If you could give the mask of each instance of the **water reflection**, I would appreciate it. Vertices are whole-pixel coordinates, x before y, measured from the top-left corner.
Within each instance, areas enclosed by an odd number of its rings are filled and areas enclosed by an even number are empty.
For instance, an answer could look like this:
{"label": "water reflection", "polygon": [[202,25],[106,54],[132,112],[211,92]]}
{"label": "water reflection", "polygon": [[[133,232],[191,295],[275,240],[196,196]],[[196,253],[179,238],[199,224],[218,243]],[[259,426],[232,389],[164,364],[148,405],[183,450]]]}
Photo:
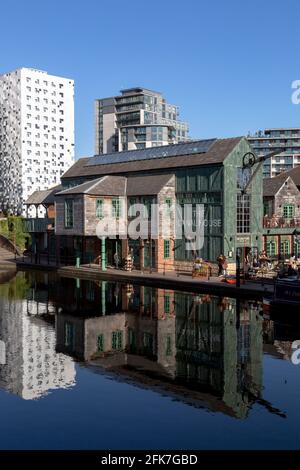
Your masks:
{"label": "water reflection", "polygon": [[[263,386],[262,360],[264,347],[283,355],[276,344],[278,331],[274,322],[263,318],[260,303],[202,295],[196,295],[148,287],[79,280],[63,278],[59,279],[52,273],[19,273],[13,280],[0,286],[0,387],[26,399],[38,398],[55,388],[67,388],[75,384],[75,368],[73,359],[83,361],[83,365],[96,373],[109,374],[116,380],[130,381],[139,386],[154,389],[190,405],[224,413],[235,418],[244,419],[255,402],[270,412],[285,418],[284,413],[262,398]],[[290,342],[286,333],[285,342]]]}
{"label": "water reflection", "polygon": [[55,326],[46,322],[43,318],[44,314],[48,315],[52,311],[46,298],[48,294],[44,291],[32,288],[23,275],[19,275],[8,283],[0,286],[0,335],[1,343],[0,388],[15,394],[27,400],[38,398],[46,394],[49,390],[69,387],[75,384],[75,371],[74,362],[67,356],[56,352],[56,341]]}

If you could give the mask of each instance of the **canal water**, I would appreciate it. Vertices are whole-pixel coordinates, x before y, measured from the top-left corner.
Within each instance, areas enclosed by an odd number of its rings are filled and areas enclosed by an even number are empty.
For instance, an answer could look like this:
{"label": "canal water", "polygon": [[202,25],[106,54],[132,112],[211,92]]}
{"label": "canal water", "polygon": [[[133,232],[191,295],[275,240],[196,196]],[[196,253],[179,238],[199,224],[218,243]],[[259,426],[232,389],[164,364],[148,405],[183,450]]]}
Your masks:
{"label": "canal water", "polygon": [[54,273],[38,272],[20,272],[0,277],[0,448],[5,449],[296,449],[300,447],[299,429],[300,413],[299,399],[300,371],[292,342],[300,338],[300,320],[289,324],[279,316],[263,316],[261,304],[254,301],[187,293],[138,285],[59,278]]}

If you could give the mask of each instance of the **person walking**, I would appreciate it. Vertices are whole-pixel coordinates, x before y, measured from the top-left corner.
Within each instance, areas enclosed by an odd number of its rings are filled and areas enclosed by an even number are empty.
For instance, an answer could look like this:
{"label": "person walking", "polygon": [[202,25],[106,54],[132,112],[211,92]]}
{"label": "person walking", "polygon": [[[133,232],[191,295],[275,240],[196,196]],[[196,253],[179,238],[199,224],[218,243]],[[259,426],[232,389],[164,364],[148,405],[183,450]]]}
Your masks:
{"label": "person walking", "polygon": [[218,267],[218,277],[220,277],[221,276],[223,272],[223,268],[224,256],[223,254],[220,254],[217,259]]}

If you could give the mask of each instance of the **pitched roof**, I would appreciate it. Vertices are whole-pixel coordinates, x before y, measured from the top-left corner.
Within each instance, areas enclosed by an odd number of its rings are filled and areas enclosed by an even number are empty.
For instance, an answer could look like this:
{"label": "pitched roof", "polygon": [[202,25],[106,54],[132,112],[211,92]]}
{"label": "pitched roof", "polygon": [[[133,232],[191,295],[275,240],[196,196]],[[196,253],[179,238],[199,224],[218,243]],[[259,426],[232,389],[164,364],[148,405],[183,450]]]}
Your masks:
{"label": "pitched roof", "polygon": [[38,191],[34,191],[24,203],[26,205],[47,205],[54,204],[55,200],[54,198],[55,194],[59,192],[62,188],[61,184],[54,187],[46,190]]}
{"label": "pitched roof", "polygon": [[281,173],[275,177],[271,178],[265,178],[263,181],[263,195],[267,197],[269,196],[270,197],[275,195],[280,188],[289,177],[292,179],[296,186],[300,187],[300,166],[299,166],[289,170]]}
{"label": "pitched roof", "polygon": [[163,187],[169,182],[172,177],[172,174],[163,174],[161,175],[153,175],[135,176],[127,177],[110,175],[95,179],[59,192],[57,196],[73,195],[78,194],[85,194],[99,196],[126,196],[153,195],[158,194]]}
{"label": "pitched roof", "polygon": [[296,186],[300,186],[300,166],[298,166],[290,170],[286,171],[275,177],[272,179],[279,179],[283,177],[287,178],[289,176],[291,177],[296,185]]}
{"label": "pitched roof", "polygon": [[287,177],[281,178],[283,177],[279,178],[275,177],[276,178],[264,178],[263,181],[263,196],[266,197],[270,197],[275,196],[276,192],[277,193],[284,183],[286,181]]}
{"label": "pitched roof", "polygon": [[127,189],[126,194],[129,196],[150,195],[154,195],[158,194],[165,185],[169,182],[173,175],[171,174],[161,174],[159,175],[131,176],[127,178]]}
{"label": "pitched roof", "polygon": [[[88,158],[83,158],[79,160],[63,175],[63,179],[67,178],[86,177],[114,174],[130,173],[153,170],[170,169],[183,167],[215,164],[222,163],[235,147],[245,137],[235,137],[237,138],[219,139],[215,140],[206,152],[196,153],[158,158],[150,158],[142,160],[127,161],[116,163],[91,164],[94,157]],[[97,162],[102,160],[97,158]],[[199,144],[204,141],[198,141]],[[175,144],[174,147],[181,144]],[[163,146],[166,148],[171,146]],[[132,150],[132,153],[137,152]]]}
{"label": "pitched roof", "polygon": [[84,183],[59,192],[56,196],[65,195],[82,194],[97,195],[101,196],[107,195],[120,196],[125,195],[126,191],[126,178],[122,176],[105,176],[100,178],[89,181]]}

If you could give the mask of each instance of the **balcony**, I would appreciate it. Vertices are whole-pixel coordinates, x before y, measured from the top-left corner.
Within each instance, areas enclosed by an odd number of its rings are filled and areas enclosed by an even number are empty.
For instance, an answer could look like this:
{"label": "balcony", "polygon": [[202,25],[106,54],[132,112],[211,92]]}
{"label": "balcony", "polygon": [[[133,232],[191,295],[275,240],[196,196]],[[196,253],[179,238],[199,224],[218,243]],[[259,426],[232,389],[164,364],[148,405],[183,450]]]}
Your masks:
{"label": "balcony", "polygon": [[39,233],[46,232],[50,230],[54,230],[55,219],[53,218],[26,218],[28,219],[24,219],[24,230],[30,233],[34,233],[32,232]]}
{"label": "balcony", "polygon": [[287,218],[272,216],[274,217],[264,217],[263,222],[263,226],[264,228],[273,229],[290,229],[300,227],[300,218]]}

